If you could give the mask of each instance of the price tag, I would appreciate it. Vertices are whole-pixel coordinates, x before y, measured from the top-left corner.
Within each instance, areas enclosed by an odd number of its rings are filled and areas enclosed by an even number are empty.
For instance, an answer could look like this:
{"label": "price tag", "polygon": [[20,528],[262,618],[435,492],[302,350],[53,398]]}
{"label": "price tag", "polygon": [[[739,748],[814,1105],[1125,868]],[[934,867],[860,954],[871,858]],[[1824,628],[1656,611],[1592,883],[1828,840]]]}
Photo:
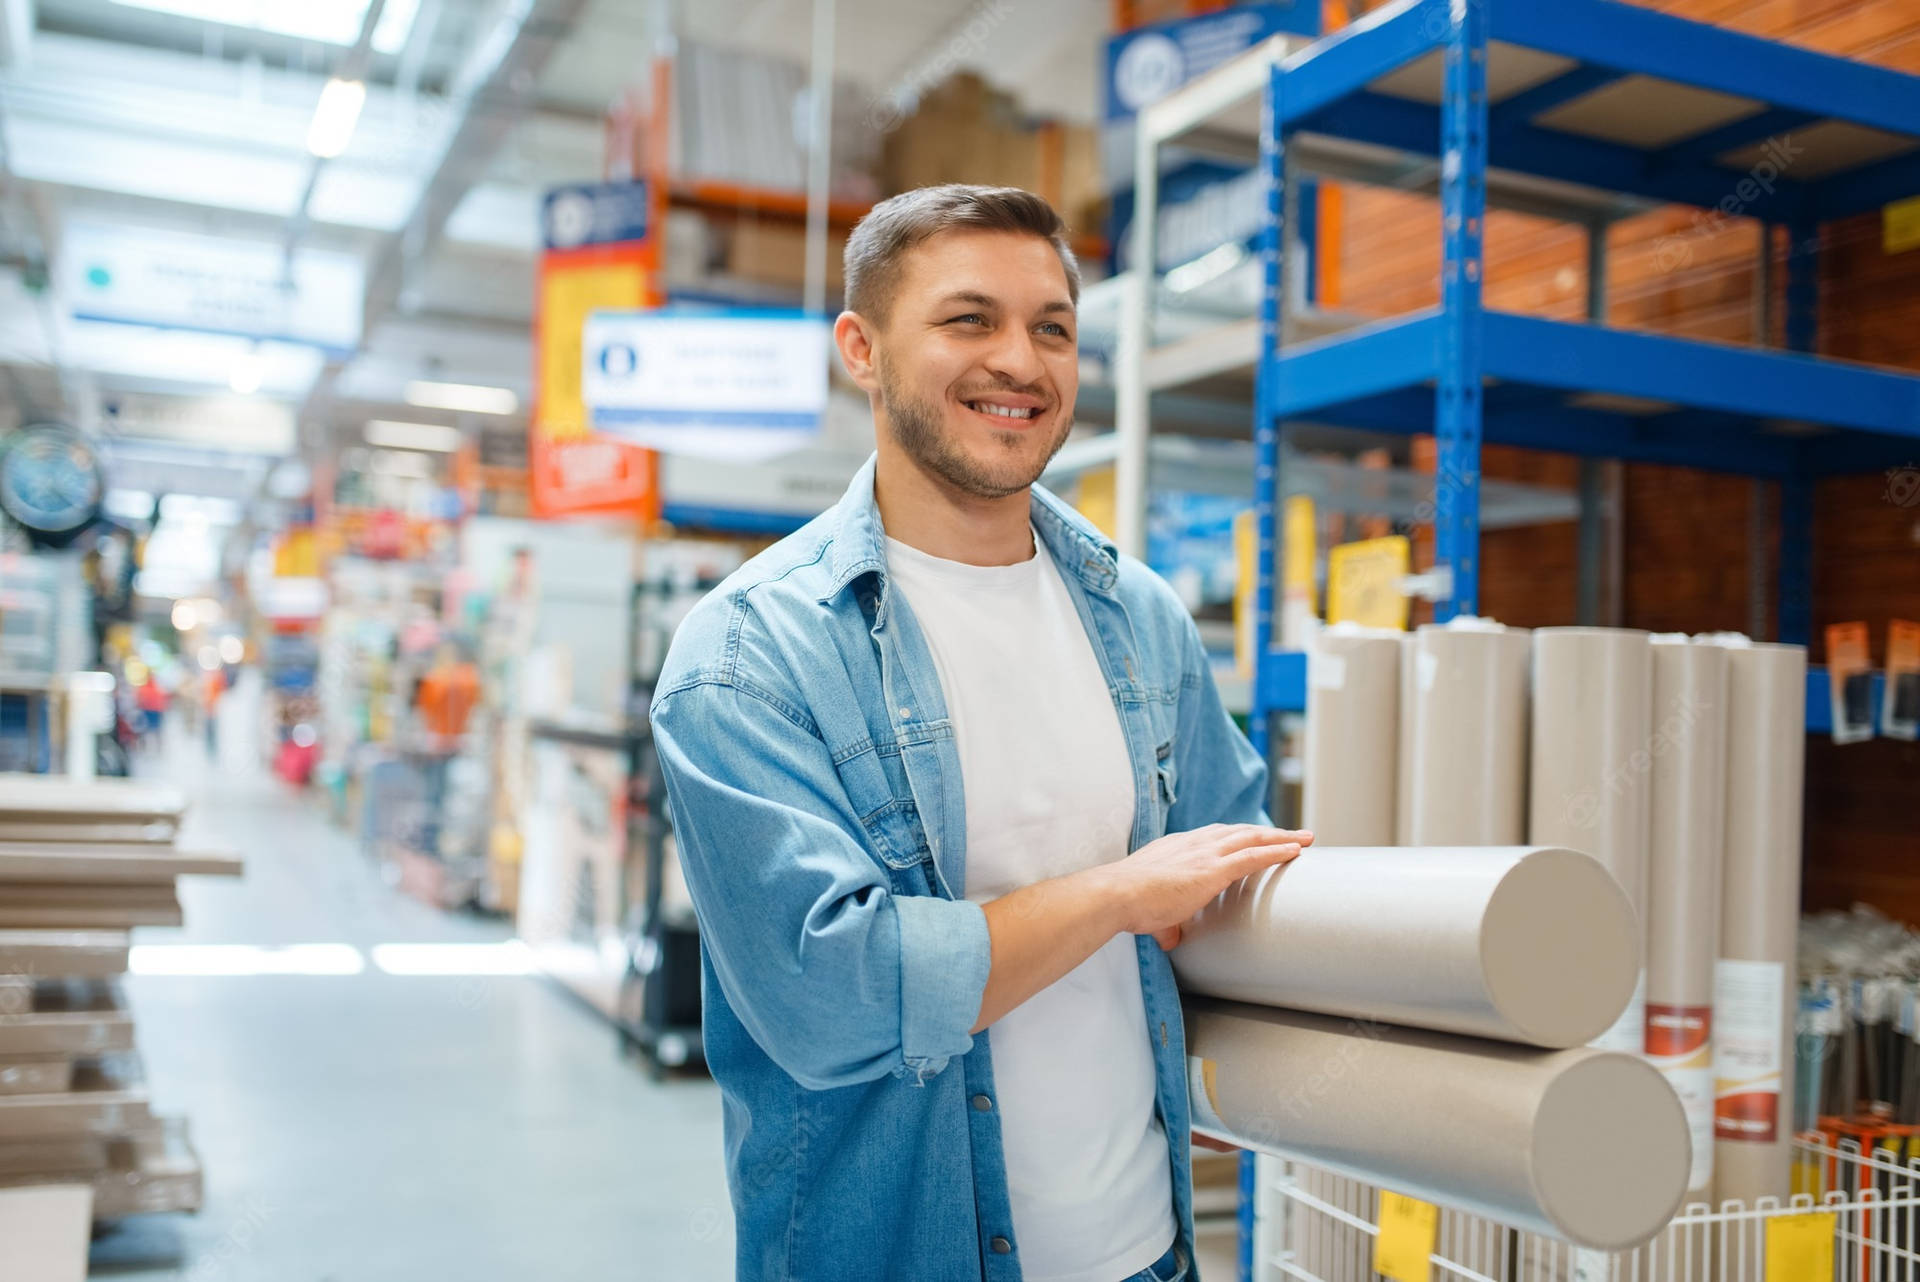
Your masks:
{"label": "price tag", "polygon": [[1777,1215],[1767,1220],[1765,1232],[1765,1282],[1834,1282],[1834,1252],[1838,1215],[1832,1211],[1802,1214]]}
{"label": "price tag", "polygon": [[1381,1191],[1377,1239],[1374,1246],[1374,1271],[1395,1282],[1430,1282],[1432,1256],[1436,1239],[1438,1211],[1435,1206],[1397,1193]]}

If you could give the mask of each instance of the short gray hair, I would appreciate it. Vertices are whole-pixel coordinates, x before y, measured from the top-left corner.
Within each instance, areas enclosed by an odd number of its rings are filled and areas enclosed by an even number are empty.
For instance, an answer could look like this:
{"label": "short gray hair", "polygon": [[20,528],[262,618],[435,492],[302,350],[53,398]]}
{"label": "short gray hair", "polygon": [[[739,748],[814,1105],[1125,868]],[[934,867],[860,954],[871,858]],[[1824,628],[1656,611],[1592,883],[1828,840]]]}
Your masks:
{"label": "short gray hair", "polygon": [[901,276],[904,257],[909,251],[939,233],[958,230],[996,231],[1034,235],[1049,242],[1061,261],[1072,301],[1077,305],[1081,283],[1078,262],[1067,240],[1068,225],[1045,199],[1021,188],[949,184],[914,189],[879,202],[854,228],[843,251],[846,308],[885,325]]}

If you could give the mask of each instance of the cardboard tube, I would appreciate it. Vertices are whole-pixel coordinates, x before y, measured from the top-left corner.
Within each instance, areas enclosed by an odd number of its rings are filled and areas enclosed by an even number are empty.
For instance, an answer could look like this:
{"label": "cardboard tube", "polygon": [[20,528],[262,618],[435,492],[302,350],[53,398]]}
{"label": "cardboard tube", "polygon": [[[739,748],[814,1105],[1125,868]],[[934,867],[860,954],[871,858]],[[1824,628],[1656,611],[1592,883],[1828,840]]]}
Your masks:
{"label": "cardboard tube", "polygon": [[[1651,658],[1647,632],[1594,628],[1544,628],[1533,637],[1533,691],[1528,833],[1530,843],[1578,849],[1594,856],[1612,872],[1629,899],[1638,922],[1646,921],[1646,882],[1653,747],[1650,736]],[[1639,991],[1616,1024],[1594,1041],[1601,1048],[1639,1054],[1645,1049],[1644,989]]]}
{"label": "cardboard tube", "polygon": [[1316,846],[1288,866],[1268,870],[1229,889],[1188,923],[1171,960],[1184,991],[1214,997],[1557,1048],[1581,1045],[1611,1026],[1631,998],[1639,976],[1640,932],[1624,895],[1607,871],[1591,856],[1559,848],[1385,847],[1322,850]]}
{"label": "cardboard tube", "polygon": [[1666,1079],[1640,1058],[1584,1048],[1549,1051],[1444,1034],[1196,998],[1186,1005],[1194,1125],[1251,1147],[1282,1152],[1413,1195],[1604,1251],[1632,1250],[1662,1230],[1681,1202],[1690,1170],[1685,1116]]}
{"label": "cardboard tube", "polygon": [[1786,1199],[1790,1192],[1796,942],[1799,913],[1805,725],[1805,649],[1798,646],[1758,644],[1728,649],[1726,820],[1721,931],[1715,986],[1715,1193],[1719,1199],[1738,1198],[1749,1206],[1762,1195]]}
{"label": "cardboard tube", "polygon": [[1402,663],[1400,813],[1396,823],[1397,844],[1421,846],[1515,846],[1525,844],[1527,732],[1528,631],[1478,621],[1460,626],[1423,624],[1410,640]]}
{"label": "cardboard tube", "polygon": [[1346,631],[1337,626],[1318,635],[1309,649],[1302,820],[1322,844],[1345,846],[1381,846],[1395,843],[1401,637],[1406,634],[1374,631]]}
{"label": "cardboard tube", "polygon": [[1725,650],[1678,637],[1652,638],[1652,753],[1647,918],[1646,1055],[1674,1087],[1687,1113],[1694,1154],[1688,1202],[1712,1202],[1714,1085],[1712,1039],[1712,999],[1720,926],[1720,870],[1725,833],[1727,660]]}

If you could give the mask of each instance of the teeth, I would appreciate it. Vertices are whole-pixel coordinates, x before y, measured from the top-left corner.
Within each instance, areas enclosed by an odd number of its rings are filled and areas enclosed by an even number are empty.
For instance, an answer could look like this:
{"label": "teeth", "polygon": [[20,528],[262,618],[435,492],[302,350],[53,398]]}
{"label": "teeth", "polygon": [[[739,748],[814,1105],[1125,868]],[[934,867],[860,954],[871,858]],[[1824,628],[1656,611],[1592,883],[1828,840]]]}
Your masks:
{"label": "teeth", "polygon": [[999,406],[983,403],[972,403],[970,407],[979,412],[1003,417],[1027,419],[1032,417],[1037,412],[1029,409]]}

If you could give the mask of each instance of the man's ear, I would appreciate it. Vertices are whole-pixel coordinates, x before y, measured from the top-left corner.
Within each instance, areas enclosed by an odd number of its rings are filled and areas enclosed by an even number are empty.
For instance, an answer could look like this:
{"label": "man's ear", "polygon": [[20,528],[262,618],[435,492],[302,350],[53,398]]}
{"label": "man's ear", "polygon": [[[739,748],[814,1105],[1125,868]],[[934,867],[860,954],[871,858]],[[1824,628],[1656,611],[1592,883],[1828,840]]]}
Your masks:
{"label": "man's ear", "polygon": [[834,322],[833,337],[848,376],[859,388],[871,394],[878,393],[879,385],[872,322],[852,311],[843,311]]}

